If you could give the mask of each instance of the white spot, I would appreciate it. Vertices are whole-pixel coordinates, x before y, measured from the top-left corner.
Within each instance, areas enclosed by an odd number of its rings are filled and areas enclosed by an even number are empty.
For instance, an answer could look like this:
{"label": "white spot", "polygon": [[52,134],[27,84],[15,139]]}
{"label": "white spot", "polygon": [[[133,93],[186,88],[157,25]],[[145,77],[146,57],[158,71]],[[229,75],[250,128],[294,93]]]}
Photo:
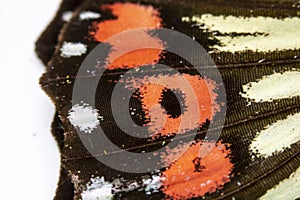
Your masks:
{"label": "white spot", "polygon": [[135,181],[131,182],[127,182],[124,180],[116,179],[112,182],[110,183],[105,181],[104,177],[99,178],[92,178],[90,182],[92,182],[91,183],[87,185],[87,189],[81,195],[83,200],[93,200],[97,199],[102,200],[108,200],[113,199],[114,195],[119,193],[122,192],[129,192],[140,188],[144,188],[145,193],[149,195],[150,194],[156,192],[158,192],[162,184],[162,178],[159,176],[154,175],[150,177],[149,176],[144,178],[141,183],[139,183]]}
{"label": "white spot", "polygon": [[269,51],[289,49],[296,49],[300,48],[300,17],[292,17],[280,19],[276,18],[259,16],[257,17],[246,17],[226,16],[222,15],[218,16],[214,16],[210,14],[204,14],[200,16],[184,17],[183,16],[182,21],[189,22],[195,22],[203,29],[208,29],[208,31],[213,32],[217,31],[223,34],[238,33],[248,33],[249,35],[231,37],[230,35],[225,35],[221,36],[216,35],[212,36],[220,41],[222,45],[215,45],[211,47],[221,51],[228,51],[232,52],[248,50],[257,51]]}
{"label": "white spot", "polygon": [[141,185],[140,185],[136,182],[130,182],[123,184],[125,183],[121,183],[117,181],[114,181],[115,188],[113,189],[114,193],[127,192],[128,192],[132,191],[141,187]]}
{"label": "white spot", "polygon": [[63,11],[62,20],[65,22],[69,22],[71,20],[73,13],[72,11],[65,11],[64,13]]}
{"label": "white spot", "polygon": [[300,78],[300,71],[288,71],[283,73],[275,73],[269,76],[265,76],[257,82],[252,82],[242,86],[244,92],[239,94],[243,97],[252,100],[255,102],[270,102],[277,99],[289,98],[291,97],[300,96],[300,86],[299,82]]}
{"label": "white spot", "polygon": [[152,177],[148,179],[144,179],[143,182],[144,187],[145,185],[145,193],[149,195],[154,192],[158,192],[160,187],[161,187],[162,183],[162,178],[159,176],[153,175]]}
{"label": "white spot", "polygon": [[74,56],[80,56],[86,53],[87,51],[87,49],[86,45],[83,44],[78,42],[79,43],[64,42],[63,45],[60,50],[61,50],[61,56],[67,58]]}
{"label": "white spot", "polygon": [[82,192],[82,194],[81,195],[83,200],[109,200],[113,199],[113,184],[110,183],[105,181],[103,177],[99,178],[99,177],[97,178],[92,178],[91,180],[91,184],[89,185],[87,185],[87,187],[86,191]]}
{"label": "white spot", "polygon": [[264,157],[268,157],[277,152],[277,153],[282,151],[291,146],[291,145],[300,141],[300,125],[299,127],[300,119],[300,113],[288,116],[286,119],[278,121],[268,126],[264,130],[260,132],[250,145],[250,149],[253,153],[257,151],[260,155]]}
{"label": "white spot", "polygon": [[83,11],[85,12],[81,12],[79,16],[79,19],[82,21],[92,19],[97,19],[101,17],[101,14],[89,11]]}
{"label": "white spot", "polygon": [[77,104],[76,106],[75,104],[69,112],[68,118],[73,126],[78,128],[86,133],[91,133],[93,129],[97,127],[99,124],[99,118],[101,119],[98,114],[98,110],[94,109],[90,106],[87,104],[79,105]]}
{"label": "white spot", "polygon": [[267,193],[258,199],[262,200],[270,200],[268,199],[277,200],[281,200],[283,199],[288,200],[292,200],[296,199],[300,197],[300,168],[298,168],[295,172],[291,174],[289,178],[282,181],[276,186],[270,189],[266,192]]}

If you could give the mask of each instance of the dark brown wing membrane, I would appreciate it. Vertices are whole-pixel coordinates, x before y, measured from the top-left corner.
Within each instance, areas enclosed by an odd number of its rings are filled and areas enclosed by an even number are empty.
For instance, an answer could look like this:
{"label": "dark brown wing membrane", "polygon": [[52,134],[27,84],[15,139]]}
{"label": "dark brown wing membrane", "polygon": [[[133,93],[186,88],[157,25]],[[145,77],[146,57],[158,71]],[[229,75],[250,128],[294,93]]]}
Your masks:
{"label": "dark brown wing membrane", "polygon": [[58,41],[58,36],[61,30],[61,29],[66,22],[63,19],[63,14],[68,11],[71,12],[77,7],[78,7],[83,0],[63,0],[55,16],[51,22],[40,36],[36,42],[36,49],[35,49],[38,56],[46,66],[48,62],[51,58],[55,49],[55,47]]}
{"label": "dark brown wing membrane", "polygon": [[[56,194],[54,198],[54,200],[66,200],[73,199],[74,193],[74,187],[72,182],[71,181],[70,174],[62,167],[61,166],[59,181],[57,187]],[[52,133],[58,144],[60,151],[63,149],[64,143],[64,130],[63,128],[60,120],[57,113],[56,112],[52,125]]]}
{"label": "dark brown wing membrane", "polygon": [[[65,22],[62,17],[65,12],[72,12],[75,8],[79,6],[82,0],[64,0],[61,4],[55,17],[41,35],[36,42],[36,52],[38,56],[46,66],[53,54],[58,41],[58,36]],[[61,166],[61,170],[58,184],[56,194],[54,198],[56,200],[66,200],[73,199],[73,195],[74,191],[73,184],[70,179],[70,176],[65,169]],[[62,150],[64,143],[64,131],[57,113],[56,112],[52,125],[52,133],[58,144],[60,150]]]}

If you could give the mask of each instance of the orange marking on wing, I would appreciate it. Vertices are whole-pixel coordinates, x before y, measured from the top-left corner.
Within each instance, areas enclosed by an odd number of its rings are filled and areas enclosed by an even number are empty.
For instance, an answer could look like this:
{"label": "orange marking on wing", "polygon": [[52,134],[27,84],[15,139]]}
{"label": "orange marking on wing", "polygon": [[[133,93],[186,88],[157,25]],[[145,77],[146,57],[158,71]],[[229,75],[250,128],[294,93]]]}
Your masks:
{"label": "orange marking on wing", "polygon": [[[110,9],[117,18],[118,19],[106,20],[96,24],[96,32],[89,32],[97,42],[102,42],[108,39],[112,36],[121,32],[139,28],[146,28],[144,32],[134,32],[121,40],[115,41],[110,41],[112,49],[107,59],[109,64],[107,69],[111,69],[124,68],[128,69],[148,64],[155,64],[160,59],[160,55],[164,46],[163,42],[159,39],[150,35],[147,31],[149,31],[161,27],[162,20],[159,16],[159,12],[152,7],[133,3],[115,3],[113,4],[106,4],[101,7],[103,9]],[[124,46],[129,47],[133,47],[137,50],[127,53],[116,59],[113,59]],[[149,46],[150,44],[156,48],[154,49],[137,49],[139,47]]]}
{"label": "orange marking on wing", "polygon": [[181,157],[163,173],[163,184],[162,191],[169,197],[173,199],[189,199],[189,198],[202,196],[207,193],[211,193],[223,187],[225,183],[230,182],[230,174],[233,168],[233,164],[231,162],[229,156],[231,151],[226,149],[226,145],[220,143],[217,143],[207,155],[202,157],[200,154],[201,150],[209,149],[209,145],[214,145],[213,143],[205,142],[198,142],[187,149]]}
{"label": "orange marking on wing", "polygon": [[[160,103],[162,96],[163,91],[166,89],[165,87],[157,84],[147,84],[141,87],[140,90],[142,105],[147,117],[151,118],[151,122],[148,124],[150,132],[157,136],[165,136],[170,135],[176,133],[183,133],[192,130],[196,128],[194,123],[188,123],[195,120],[196,112],[199,112],[200,115],[197,124],[199,126],[206,122],[206,120],[212,120],[213,116],[220,110],[220,105],[216,103],[217,94],[213,91],[216,89],[216,84],[212,80],[208,81],[204,79],[199,76],[194,76],[186,74],[183,74],[183,76],[188,82],[192,89],[192,91],[190,90],[182,91],[184,94],[186,110],[177,118],[172,118],[167,115],[162,108],[156,105]],[[159,80],[170,85],[175,85],[178,78],[177,76],[168,76],[159,76]],[[194,102],[191,96],[196,94],[197,102]],[[160,111],[154,112],[149,112],[153,106],[156,106],[153,108]],[[161,123],[157,123],[163,121],[165,122],[164,126],[161,129]],[[182,120],[182,118],[189,118],[184,123]]]}

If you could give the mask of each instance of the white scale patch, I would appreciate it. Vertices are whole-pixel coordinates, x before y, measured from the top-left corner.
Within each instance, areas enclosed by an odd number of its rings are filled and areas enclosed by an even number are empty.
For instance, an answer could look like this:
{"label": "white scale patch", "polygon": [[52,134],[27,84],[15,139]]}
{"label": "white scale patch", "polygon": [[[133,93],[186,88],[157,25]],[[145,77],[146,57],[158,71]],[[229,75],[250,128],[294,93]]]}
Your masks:
{"label": "white scale patch", "polygon": [[152,178],[148,179],[144,179],[143,181],[143,185],[146,186],[145,191],[145,193],[149,195],[153,192],[158,192],[160,187],[161,187],[162,183],[162,178],[159,176],[152,176]]}
{"label": "white scale patch", "polygon": [[87,46],[81,43],[64,42],[60,50],[61,50],[61,56],[67,58],[74,56],[80,56],[86,53],[87,51]]}
{"label": "white scale patch", "polygon": [[261,200],[283,200],[281,199],[288,200],[294,200],[300,197],[300,168],[298,168],[295,172],[291,174],[289,178],[282,181],[276,186],[267,191],[266,194],[259,198]]}
{"label": "white scale patch", "polygon": [[100,178],[92,178],[91,180],[91,184],[89,185],[87,185],[87,187],[86,191],[82,192],[81,197],[82,195],[82,200],[109,200],[113,199],[113,184],[105,181],[103,176]]}
{"label": "white scale patch", "polygon": [[149,195],[154,192],[158,192],[162,184],[162,178],[159,176],[153,175],[152,177],[148,178],[142,180],[142,183],[133,182],[129,182],[124,184],[124,179],[122,182],[118,179],[115,180],[111,183],[105,181],[103,177],[99,178],[92,178],[86,189],[81,195],[83,200],[93,200],[97,199],[102,200],[109,200],[114,198],[114,194],[121,192],[127,192],[144,187],[145,187],[145,192],[148,196]]}
{"label": "white scale patch", "polygon": [[257,136],[250,145],[250,150],[253,152],[257,152],[260,156],[267,157],[271,156],[272,154],[280,152],[287,148],[289,148],[291,145],[300,141],[300,125],[299,127],[300,119],[300,113],[296,113],[298,114],[288,116],[286,119],[278,121],[266,127],[263,131],[259,132]]}
{"label": "white scale patch", "polygon": [[260,80],[256,82],[252,82],[242,86],[244,92],[239,94],[243,97],[249,99],[255,102],[270,102],[277,99],[289,98],[291,97],[300,96],[300,86],[299,82],[300,78],[300,71],[288,71],[283,73],[275,73],[269,76],[265,76]]}
{"label": "white scale patch", "polygon": [[65,11],[62,16],[62,20],[65,22],[69,22],[71,20],[73,13],[72,11]]}
{"label": "white scale patch", "polygon": [[[223,34],[236,33],[249,33],[252,35],[230,37],[232,36],[221,36],[215,35],[213,37],[219,40],[222,45],[214,45],[212,48],[222,51],[234,52],[247,50],[258,51],[269,51],[289,49],[300,49],[300,18],[298,17],[285,18],[281,19],[269,17],[247,17],[225,16],[224,15],[216,16],[209,14],[204,14],[200,16],[184,17],[183,16],[182,21],[187,22],[195,22],[203,29],[207,29],[212,32],[217,31]],[[261,35],[255,35],[255,33],[261,33]]]}
{"label": "white scale patch", "polygon": [[83,11],[85,12],[81,12],[79,16],[79,19],[82,21],[92,19],[97,19],[101,17],[102,16],[98,13],[97,13],[90,11]]}
{"label": "white scale patch", "polygon": [[77,127],[82,131],[86,133],[91,133],[93,129],[94,129],[100,124],[99,119],[100,119],[104,118],[98,115],[98,111],[87,104],[82,104],[84,105],[74,105],[70,111],[69,112],[68,118],[71,124],[75,127]]}

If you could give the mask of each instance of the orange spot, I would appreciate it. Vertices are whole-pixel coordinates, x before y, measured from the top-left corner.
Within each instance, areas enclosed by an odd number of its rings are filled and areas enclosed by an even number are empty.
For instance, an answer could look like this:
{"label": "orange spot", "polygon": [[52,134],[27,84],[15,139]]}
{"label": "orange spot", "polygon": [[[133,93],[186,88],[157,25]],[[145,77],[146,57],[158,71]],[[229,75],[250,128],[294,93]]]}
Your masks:
{"label": "orange spot", "polygon": [[[206,120],[212,120],[212,119],[216,112],[220,110],[220,105],[216,104],[216,99],[217,95],[214,91],[216,88],[216,84],[212,81],[208,81],[204,79],[199,76],[194,76],[186,74],[183,74],[183,76],[188,82],[192,90],[188,90],[182,91],[184,95],[186,110],[177,118],[172,118],[167,115],[162,108],[156,105],[160,103],[162,96],[163,92],[166,88],[161,85],[151,83],[143,85],[140,89],[140,92],[143,110],[145,111],[147,117],[151,118],[151,122],[147,124],[152,135],[161,136],[165,136],[170,135],[176,133],[183,133],[194,129],[206,122]],[[164,83],[168,83],[170,86],[178,84],[178,76],[169,76],[165,75],[163,76],[158,76],[159,80]],[[197,102],[193,101],[194,99],[190,98],[194,95],[196,96]],[[199,119],[195,119],[197,112],[199,113]],[[153,106],[156,111],[149,112]],[[163,121],[165,122],[163,127],[161,129],[161,123]],[[183,118],[187,118],[187,120],[182,120]],[[196,123],[191,123],[194,121]]]}
{"label": "orange spot", "polygon": [[[181,157],[163,173],[163,184],[162,191],[169,197],[173,199],[189,199],[189,198],[202,196],[207,193],[211,193],[216,191],[218,189],[222,188],[224,184],[230,181],[230,177],[229,176],[233,168],[233,165],[230,161],[229,154],[230,156],[230,150],[227,150],[225,145],[220,143],[220,142],[213,146],[213,143],[205,142],[198,142],[187,149]],[[208,154],[205,156],[206,152],[207,150]],[[208,151],[210,148],[211,145],[211,151]],[[201,154],[202,152],[204,156]]]}
{"label": "orange spot", "polygon": [[[147,64],[155,64],[160,58],[160,54],[164,48],[163,42],[159,39],[150,35],[148,31],[161,27],[162,20],[159,16],[159,12],[151,6],[129,3],[115,3],[113,4],[106,4],[101,7],[103,9],[110,9],[117,18],[118,19],[106,20],[95,25],[96,31],[90,33],[97,42],[102,42],[108,39],[112,36],[121,32],[139,28],[145,28],[145,31],[135,32],[117,41],[109,41],[112,48],[107,60],[109,64],[107,68],[108,69],[126,68],[128,69]],[[116,59],[115,58],[118,53],[125,47],[127,48],[132,47],[137,50],[127,53]],[[141,49],[141,47],[149,46],[150,45],[155,47],[155,49]]]}

